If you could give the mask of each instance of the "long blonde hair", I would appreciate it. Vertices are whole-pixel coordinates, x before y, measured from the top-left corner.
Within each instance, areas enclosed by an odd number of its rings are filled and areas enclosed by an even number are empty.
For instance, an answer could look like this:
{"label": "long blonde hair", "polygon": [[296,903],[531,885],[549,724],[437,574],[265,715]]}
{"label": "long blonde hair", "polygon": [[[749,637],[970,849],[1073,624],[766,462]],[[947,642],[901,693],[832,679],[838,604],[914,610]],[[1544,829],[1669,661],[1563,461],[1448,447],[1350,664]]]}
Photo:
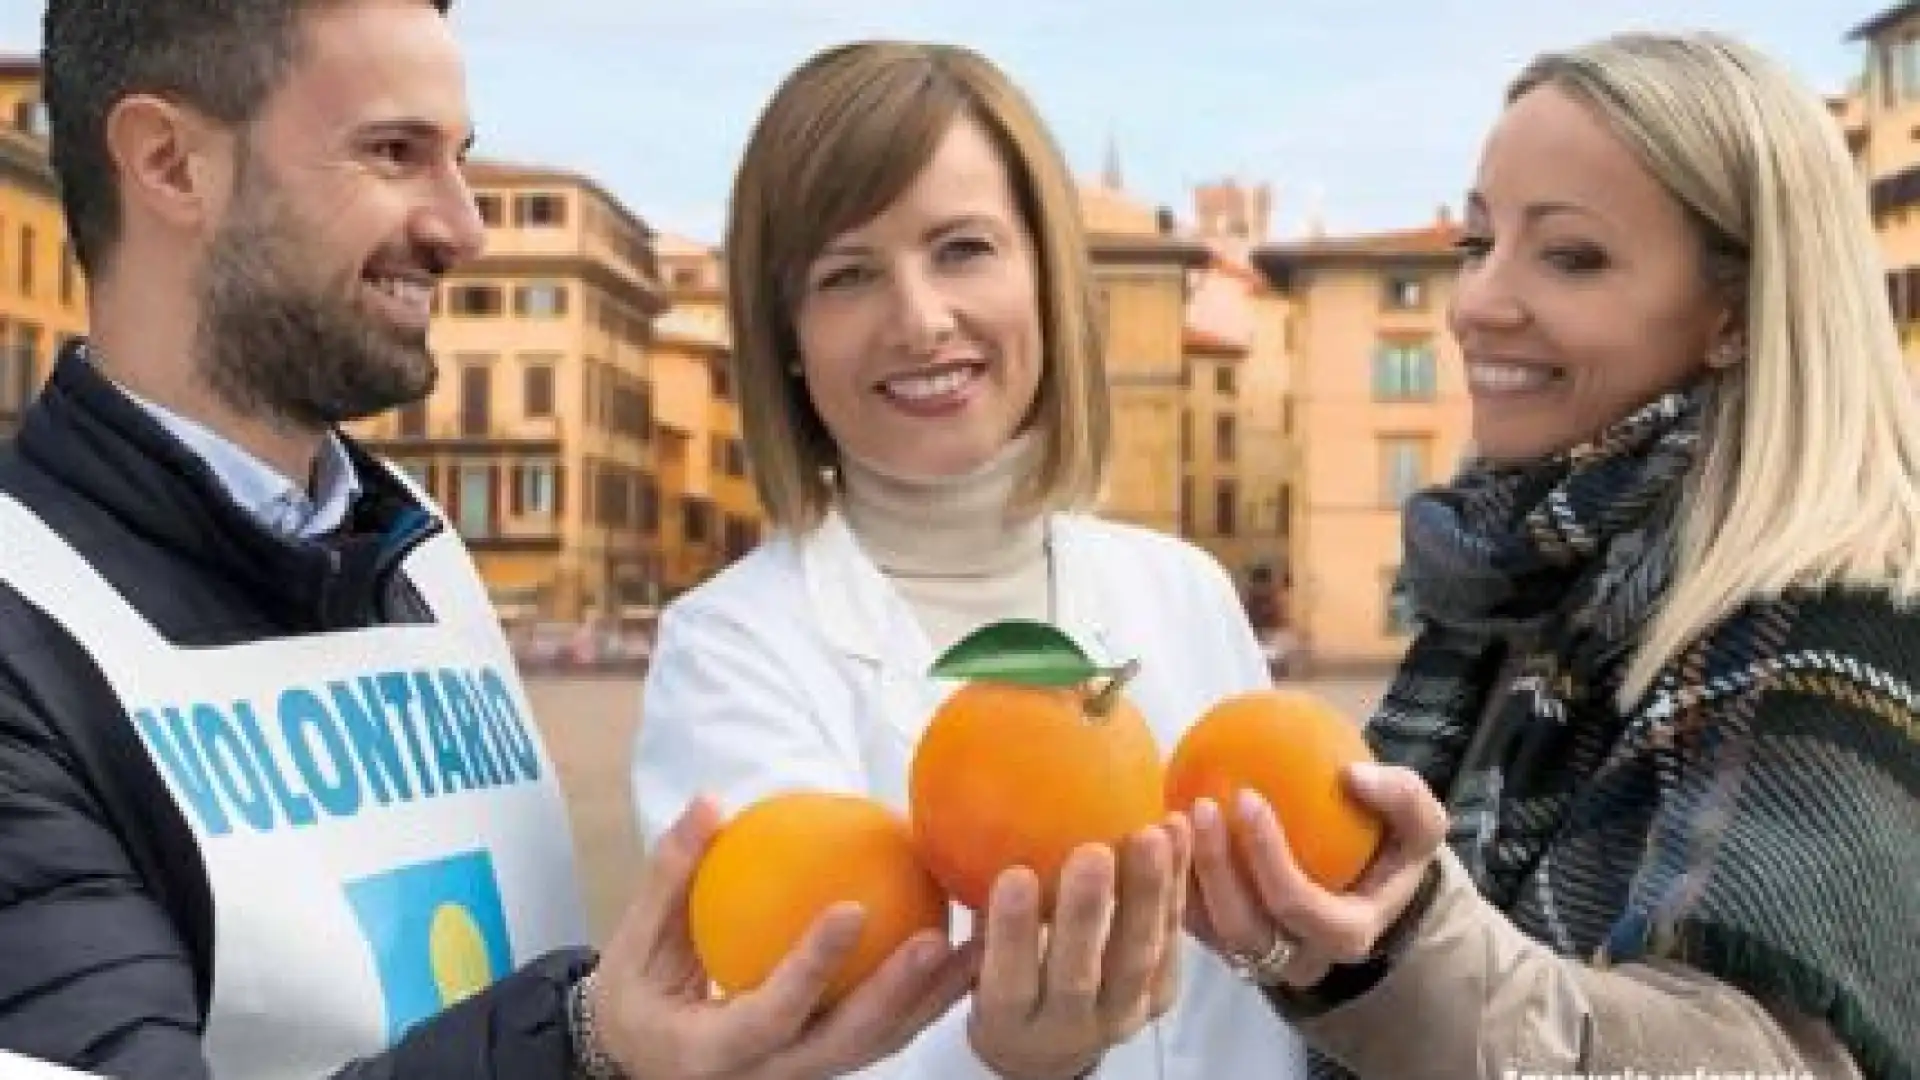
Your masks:
{"label": "long blonde hair", "polygon": [[793,313],[807,267],[836,236],[878,215],[910,186],[955,121],[969,116],[985,129],[1006,167],[1040,264],[1039,287],[1045,358],[1032,420],[1044,450],[1016,497],[1024,506],[1051,508],[1080,506],[1098,494],[1110,453],[1109,402],[1090,266],[1074,182],[1062,156],[1031,104],[1000,70],[970,50],[949,45],[867,40],[826,49],[805,62],[781,85],[754,127],[732,191],[727,239],[729,308],[745,440],[761,502],[775,525],[798,532],[816,525],[832,499],[825,472],[838,463],[838,452],[802,384],[788,369],[798,358]]}
{"label": "long blonde hair", "polygon": [[1898,603],[1911,602],[1920,591],[1920,414],[1890,311],[1868,203],[1838,127],[1822,102],[1773,61],[1722,35],[1628,33],[1534,60],[1509,87],[1508,102],[1549,83],[1593,108],[1698,223],[1710,272],[1733,259],[1736,310],[1743,318],[1746,359],[1722,373],[1707,416],[1701,455],[1690,477],[1671,586],[1628,668],[1621,702],[1641,697],[1660,669],[1745,601],[1799,588],[1858,586],[1884,590]]}

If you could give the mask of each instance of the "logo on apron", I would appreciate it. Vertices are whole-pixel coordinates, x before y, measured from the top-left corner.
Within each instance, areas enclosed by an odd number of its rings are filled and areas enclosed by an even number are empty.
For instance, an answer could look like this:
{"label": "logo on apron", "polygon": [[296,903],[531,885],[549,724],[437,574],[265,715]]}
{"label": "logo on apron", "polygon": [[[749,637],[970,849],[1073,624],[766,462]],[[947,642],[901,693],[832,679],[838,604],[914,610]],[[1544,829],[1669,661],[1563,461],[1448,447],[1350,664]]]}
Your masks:
{"label": "logo on apron", "polygon": [[490,856],[482,850],[409,866],[354,881],[346,886],[347,896],[374,957],[384,1001],[389,1044],[396,1041],[414,1024],[486,988],[510,970],[512,953],[498,885]]}

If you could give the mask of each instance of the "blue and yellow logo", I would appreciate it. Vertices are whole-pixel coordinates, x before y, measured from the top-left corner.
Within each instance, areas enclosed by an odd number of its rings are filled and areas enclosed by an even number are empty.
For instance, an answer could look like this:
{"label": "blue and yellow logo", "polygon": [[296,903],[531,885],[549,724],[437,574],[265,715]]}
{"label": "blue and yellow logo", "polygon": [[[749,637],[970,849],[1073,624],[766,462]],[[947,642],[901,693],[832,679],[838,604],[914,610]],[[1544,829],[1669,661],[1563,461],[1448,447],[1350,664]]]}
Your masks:
{"label": "blue and yellow logo", "polygon": [[384,997],[389,1042],[397,1042],[408,1028],[490,985],[509,971],[512,954],[497,880],[487,851],[479,851],[413,865],[350,883],[346,893],[373,953]]}

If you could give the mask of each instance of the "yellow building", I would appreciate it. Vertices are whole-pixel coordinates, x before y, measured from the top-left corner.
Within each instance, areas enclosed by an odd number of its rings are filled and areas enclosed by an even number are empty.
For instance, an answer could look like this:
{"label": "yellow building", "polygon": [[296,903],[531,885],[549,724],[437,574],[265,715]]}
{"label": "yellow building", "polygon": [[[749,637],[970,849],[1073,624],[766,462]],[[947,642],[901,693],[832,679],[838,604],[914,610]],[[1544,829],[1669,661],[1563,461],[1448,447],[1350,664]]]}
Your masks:
{"label": "yellow building", "polygon": [[1171,533],[1183,533],[1188,495],[1186,446],[1188,365],[1186,351],[1185,310],[1190,288],[1189,273],[1208,264],[1208,250],[1198,242],[1175,235],[1171,212],[1141,204],[1124,191],[1117,160],[1111,149],[1102,177],[1079,188],[1079,207],[1087,234],[1099,305],[1113,413],[1112,461],[1105,489],[1096,509],[1103,516]]}
{"label": "yellow building", "polygon": [[1291,473],[1289,414],[1291,357],[1288,340],[1291,299],[1271,286],[1249,260],[1253,247],[1267,237],[1270,194],[1264,186],[1248,188],[1226,181],[1202,186],[1195,191],[1196,234],[1211,252],[1207,267],[1191,273],[1186,318],[1187,395],[1184,437],[1187,491],[1182,532],[1211,553],[1246,591],[1285,572]]}
{"label": "yellow building", "polygon": [[753,548],[763,528],[757,497],[748,478],[738,404],[732,389],[731,353],[721,255],[717,249],[681,238],[661,236],[656,247],[671,307],[657,322],[650,362],[656,393],[656,425],[661,437],[658,465],[664,511],[661,534],[664,589],[670,596],[688,588]]}
{"label": "yellow building", "polygon": [[1095,234],[1091,239],[1092,260],[1105,326],[1105,351],[1113,414],[1113,454],[1107,488],[1097,508],[1101,515],[1171,533],[1182,533],[1188,459],[1182,437],[1187,409],[1188,369],[1184,318],[1189,272],[1206,264],[1208,253],[1199,243],[1169,235]]}
{"label": "yellow building", "polygon": [[44,113],[39,102],[41,69],[31,57],[0,55],[0,439],[14,430],[20,412],[50,371],[53,357],[65,340],[84,331],[86,320],[84,281],[68,245],[55,177],[48,162]]}
{"label": "yellow building", "polygon": [[1292,302],[1291,505],[1287,530],[1292,586],[1288,604],[1294,631],[1315,668],[1370,667],[1396,662],[1403,653],[1410,627],[1392,584],[1401,558],[1400,505],[1408,493],[1448,476],[1465,450],[1471,416],[1462,363],[1443,316],[1457,272],[1457,228],[1443,212],[1430,227],[1401,232],[1264,245],[1252,256],[1265,275]]}
{"label": "yellow building", "polygon": [[1920,126],[1920,2],[1898,4],[1856,28],[1848,37],[1865,45],[1864,73],[1853,91],[1830,102],[1852,150],[1863,182],[1867,188],[1887,270],[1889,298],[1910,361],[1920,367],[1920,143],[1912,135]]}
{"label": "yellow building", "polygon": [[504,619],[642,616],[659,600],[663,581],[662,506],[656,471],[655,392],[647,367],[654,320],[667,307],[654,256],[652,229],[614,197],[588,178],[557,169],[475,162],[467,172],[488,231],[486,254],[448,276],[437,291],[432,343],[440,360],[440,380],[430,400],[362,423],[356,433],[421,477],[469,543]]}

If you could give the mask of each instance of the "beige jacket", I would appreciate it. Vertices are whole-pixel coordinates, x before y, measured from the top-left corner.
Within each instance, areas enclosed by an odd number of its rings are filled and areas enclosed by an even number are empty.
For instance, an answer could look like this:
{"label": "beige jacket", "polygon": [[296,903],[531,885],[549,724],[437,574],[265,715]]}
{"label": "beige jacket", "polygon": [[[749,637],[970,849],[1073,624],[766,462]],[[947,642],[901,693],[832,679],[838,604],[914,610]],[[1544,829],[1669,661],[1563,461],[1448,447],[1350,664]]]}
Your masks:
{"label": "beige jacket", "polygon": [[1624,964],[1603,970],[1565,959],[1525,935],[1478,894],[1456,856],[1442,848],[1442,883],[1395,966],[1366,994],[1314,1016],[1288,1015],[1309,1042],[1366,1080],[1523,1080],[1528,1075],[1630,1076],[1640,1080],[1727,1074],[1826,1080],[1859,1080],[1862,1074],[1825,1023],[1762,1001],[1696,970],[1659,962]]}

